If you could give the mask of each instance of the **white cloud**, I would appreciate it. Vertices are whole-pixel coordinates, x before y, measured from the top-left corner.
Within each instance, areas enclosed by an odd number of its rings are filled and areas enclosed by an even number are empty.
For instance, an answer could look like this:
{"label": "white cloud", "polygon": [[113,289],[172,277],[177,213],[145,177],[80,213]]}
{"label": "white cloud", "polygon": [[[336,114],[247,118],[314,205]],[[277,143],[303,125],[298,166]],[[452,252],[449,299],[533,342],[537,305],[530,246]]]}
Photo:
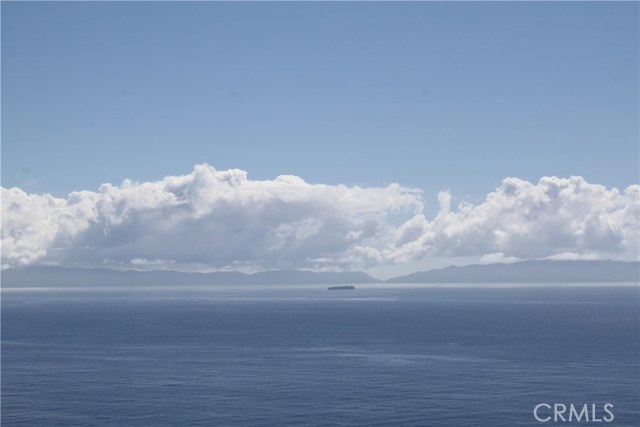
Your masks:
{"label": "white cloud", "polygon": [[29,195],[18,189],[2,189],[2,265],[6,267],[46,262],[68,265],[129,265],[133,267],[156,266],[162,263],[223,269],[232,266],[262,268],[295,268],[331,265],[336,268],[347,267],[346,263],[362,266],[372,262],[369,246],[381,247],[390,233],[387,217],[402,211],[418,211],[422,208],[420,192],[393,184],[383,188],[367,188],[310,184],[295,176],[282,176],[266,181],[250,180],[245,172],[238,170],[218,171],[207,165],[198,165],[191,174],[166,178],[158,182],[134,183],[128,180],[119,186],[104,184],[97,193],[87,192],[73,193],[65,200],[47,195]]}
{"label": "white cloud", "polygon": [[[574,258],[597,258],[637,259],[639,242],[640,186],[632,185],[623,192],[587,182],[581,177],[564,178],[544,177],[536,184],[515,178],[506,178],[499,188],[487,196],[484,202],[476,206],[462,203],[455,212],[449,209],[450,198],[440,193],[441,210],[432,222],[419,215],[400,227],[396,247],[388,251],[389,255],[399,261],[417,259],[427,256],[462,257],[498,254],[504,259],[558,258],[573,254]],[[406,239],[408,233],[414,238]]]}
{"label": "white cloud", "polygon": [[[2,268],[42,263],[81,266],[105,266],[139,268],[254,270],[274,268],[348,269],[377,268],[386,265],[420,262],[432,257],[476,257],[481,261],[553,257],[638,259],[640,186],[632,185],[622,192],[586,182],[580,176],[567,179],[544,177],[536,184],[509,177],[479,205],[461,204],[454,210],[448,191],[438,194],[439,214],[431,222],[422,214],[423,200],[420,191],[393,184],[378,189],[333,185],[310,184],[295,176],[280,176],[273,180],[252,180],[241,170],[218,171],[207,165],[198,165],[191,174],[171,177],[156,182],[136,183],[127,180],[119,186],[104,184],[98,192],[76,192],[63,199],[45,195],[28,194],[18,188],[2,189]],[[394,225],[397,218],[408,214],[410,219],[398,226]]]}
{"label": "white cloud", "polygon": [[88,228],[96,213],[95,209],[96,193],[82,192],[71,193],[66,200],[56,198],[49,195],[38,195],[28,194],[18,188],[6,189],[2,188],[1,198],[2,204],[2,266],[27,265],[35,262],[49,259],[48,255],[58,247],[67,247],[72,244],[76,236]]}

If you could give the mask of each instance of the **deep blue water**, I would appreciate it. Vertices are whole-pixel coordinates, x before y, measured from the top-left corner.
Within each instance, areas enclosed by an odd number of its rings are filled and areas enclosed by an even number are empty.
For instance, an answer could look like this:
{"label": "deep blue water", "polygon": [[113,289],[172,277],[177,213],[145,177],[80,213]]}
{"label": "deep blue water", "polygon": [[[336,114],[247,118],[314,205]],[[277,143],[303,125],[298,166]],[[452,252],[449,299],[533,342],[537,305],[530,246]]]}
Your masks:
{"label": "deep blue water", "polygon": [[[567,287],[397,288],[361,285],[354,291],[326,291],[326,287],[99,289],[2,289],[2,426],[286,426],[538,426],[561,425],[640,426],[640,327],[638,287]],[[533,418],[532,408],[540,402],[582,405],[612,403],[615,420],[611,423],[540,423]]]}

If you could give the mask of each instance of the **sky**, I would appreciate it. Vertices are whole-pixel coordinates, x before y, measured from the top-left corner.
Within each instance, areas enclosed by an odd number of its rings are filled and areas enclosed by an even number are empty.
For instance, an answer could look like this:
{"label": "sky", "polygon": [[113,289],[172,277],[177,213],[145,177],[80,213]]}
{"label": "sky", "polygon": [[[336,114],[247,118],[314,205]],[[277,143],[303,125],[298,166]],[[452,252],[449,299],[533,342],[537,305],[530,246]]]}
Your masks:
{"label": "sky", "polygon": [[365,2],[239,2],[2,2],[2,268],[39,264],[203,270],[290,268],[364,270],[383,276],[450,264],[538,258],[637,258],[639,157],[639,4],[635,2]]}

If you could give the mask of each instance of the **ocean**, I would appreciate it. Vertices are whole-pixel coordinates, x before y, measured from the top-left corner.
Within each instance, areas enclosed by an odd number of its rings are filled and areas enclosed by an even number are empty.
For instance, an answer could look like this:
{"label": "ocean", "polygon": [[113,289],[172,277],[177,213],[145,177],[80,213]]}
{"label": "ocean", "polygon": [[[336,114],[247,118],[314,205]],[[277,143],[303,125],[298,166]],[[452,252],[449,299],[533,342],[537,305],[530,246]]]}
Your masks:
{"label": "ocean", "polygon": [[[2,426],[640,426],[640,288],[637,285],[466,285],[466,286],[356,285],[355,291],[328,291],[326,286],[4,288],[2,291]],[[554,405],[572,405],[580,411],[587,404],[580,421],[544,420],[553,416]],[[608,422],[605,404],[614,419]]]}

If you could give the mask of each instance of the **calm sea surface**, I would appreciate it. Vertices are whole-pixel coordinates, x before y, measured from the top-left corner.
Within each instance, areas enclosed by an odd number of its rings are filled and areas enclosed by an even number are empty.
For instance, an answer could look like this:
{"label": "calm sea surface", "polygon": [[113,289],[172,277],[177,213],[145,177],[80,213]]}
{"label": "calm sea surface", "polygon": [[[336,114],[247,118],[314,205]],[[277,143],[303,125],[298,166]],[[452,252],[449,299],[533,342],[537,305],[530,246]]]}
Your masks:
{"label": "calm sea surface", "polygon": [[[124,288],[2,289],[2,426],[115,426],[120,427],[159,426],[541,426],[559,425],[640,426],[640,327],[638,286],[565,287],[529,286],[438,287],[362,285],[354,291],[327,291],[325,286],[212,288]],[[540,423],[532,415],[537,403],[596,404],[596,417],[606,416],[601,406],[611,402],[614,422]]]}

